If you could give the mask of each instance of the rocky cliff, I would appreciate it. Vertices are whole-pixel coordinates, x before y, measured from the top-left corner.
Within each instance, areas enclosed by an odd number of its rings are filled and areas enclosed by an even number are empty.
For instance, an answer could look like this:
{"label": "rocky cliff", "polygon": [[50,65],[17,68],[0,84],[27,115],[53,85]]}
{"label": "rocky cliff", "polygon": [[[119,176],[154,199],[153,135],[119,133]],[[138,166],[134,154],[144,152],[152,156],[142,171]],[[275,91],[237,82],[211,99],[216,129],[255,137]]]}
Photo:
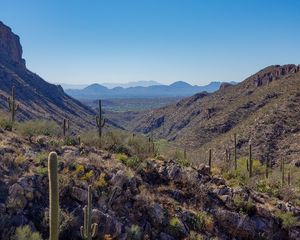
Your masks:
{"label": "rocky cliff", "polygon": [[90,127],[93,125],[93,117],[94,111],[65,94],[62,88],[59,86],[48,83],[36,74],[28,70],[25,65],[25,61],[22,57],[22,48],[20,44],[19,37],[12,32],[11,29],[0,22],[0,108],[7,112],[8,105],[6,99],[11,93],[12,86],[15,86],[16,90],[16,99],[20,107],[17,113],[17,119],[21,120],[25,119],[44,118],[54,120],[61,123],[63,118],[69,118],[75,128]]}

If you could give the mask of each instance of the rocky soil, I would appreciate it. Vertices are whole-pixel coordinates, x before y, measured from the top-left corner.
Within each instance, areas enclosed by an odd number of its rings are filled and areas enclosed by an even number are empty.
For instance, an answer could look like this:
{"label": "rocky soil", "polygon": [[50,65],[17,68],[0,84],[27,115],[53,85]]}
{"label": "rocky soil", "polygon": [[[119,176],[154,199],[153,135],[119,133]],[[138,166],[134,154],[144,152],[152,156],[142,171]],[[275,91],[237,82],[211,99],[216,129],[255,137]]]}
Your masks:
{"label": "rocky soil", "polygon": [[17,227],[28,224],[32,229],[40,232],[44,239],[48,239],[48,200],[47,154],[51,151],[56,151],[59,156],[60,200],[61,212],[60,239],[80,239],[80,227],[83,223],[83,214],[82,209],[87,201],[87,191],[88,185],[92,185],[93,191],[93,222],[98,223],[99,227],[96,239],[158,239],[162,240],[183,239],[300,239],[300,225],[288,226],[282,223],[282,219],[278,217],[278,212],[284,213],[291,212],[296,218],[299,224],[300,216],[300,207],[284,201],[244,188],[230,188],[223,179],[217,176],[211,176],[207,166],[202,165],[197,168],[183,167],[172,161],[165,161],[161,159],[148,159],[134,169],[127,168],[114,154],[93,147],[75,146],[62,146],[59,140],[43,136],[35,137],[31,143],[14,133],[1,130],[0,139],[0,239],[10,239]]}

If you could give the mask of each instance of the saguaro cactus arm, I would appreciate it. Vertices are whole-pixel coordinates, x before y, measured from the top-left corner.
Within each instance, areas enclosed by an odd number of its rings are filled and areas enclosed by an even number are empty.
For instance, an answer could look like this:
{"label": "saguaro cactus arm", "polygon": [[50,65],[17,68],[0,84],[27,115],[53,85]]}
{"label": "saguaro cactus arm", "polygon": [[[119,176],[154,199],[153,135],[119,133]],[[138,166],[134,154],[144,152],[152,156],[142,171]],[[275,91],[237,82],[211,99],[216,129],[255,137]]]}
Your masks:
{"label": "saguaro cactus arm", "polygon": [[58,174],[58,166],[57,155],[54,151],[49,154],[48,160],[48,164],[49,184],[49,204],[50,208],[49,211],[50,235],[49,240],[58,240],[59,234],[59,195]]}
{"label": "saguaro cactus arm", "polygon": [[97,234],[98,229],[98,225],[96,223],[92,224],[91,222],[93,221],[91,220],[92,214],[92,197],[91,186],[89,186],[88,189],[88,204],[83,208],[84,218],[84,225],[80,227],[80,230],[82,238],[86,240],[90,240],[96,236]]}

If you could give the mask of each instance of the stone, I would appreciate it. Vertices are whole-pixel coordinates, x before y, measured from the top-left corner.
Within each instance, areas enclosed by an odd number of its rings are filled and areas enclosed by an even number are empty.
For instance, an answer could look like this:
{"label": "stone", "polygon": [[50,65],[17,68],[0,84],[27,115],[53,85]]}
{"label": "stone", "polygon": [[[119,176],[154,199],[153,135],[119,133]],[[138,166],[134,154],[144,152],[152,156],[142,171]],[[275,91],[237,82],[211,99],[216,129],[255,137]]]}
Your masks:
{"label": "stone", "polygon": [[159,204],[157,203],[155,203],[149,207],[147,213],[148,213],[150,222],[153,226],[157,226],[157,227],[162,225],[165,224],[166,219],[163,207]]}
{"label": "stone", "polygon": [[85,202],[87,201],[87,197],[88,191],[77,187],[72,187],[71,192],[71,196],[75,199],[81,202]]}
{"label": "stone", "polygon": [[102,237],[105,235],[110,235],[113,239],[116,238],[121,235],[122,231],[122,224],[112,216],[108,215],[97,209],[93,209],[92,212],[92,221],[93,223],[97,223],[99,227],[98,230],[98,237]]}

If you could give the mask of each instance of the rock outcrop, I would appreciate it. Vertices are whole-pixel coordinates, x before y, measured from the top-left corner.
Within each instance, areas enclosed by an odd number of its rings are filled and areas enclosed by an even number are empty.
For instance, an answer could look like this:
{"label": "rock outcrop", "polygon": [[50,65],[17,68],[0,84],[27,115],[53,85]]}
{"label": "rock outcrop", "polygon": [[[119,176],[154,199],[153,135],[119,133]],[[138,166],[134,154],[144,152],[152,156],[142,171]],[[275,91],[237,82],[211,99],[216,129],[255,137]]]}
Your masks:
{"label": "rock outcrop", "polygon": [[15,35],[9,27],[5,25],[0,21],[0,58],[7,60],[5,61],[9,60],[12,64],[16,65],[20,65],[25,68],[25,61],[22,57],[22,45],[21,47],[19,36]]}
{"label": "rock outcrop", "polygon": [[61,86],[54,85],[47,82],[36,74],[31,72],[26,68],[24,59],[22,59],[22,47],[20,44],[19,37],[13,33],[9,27],[0,22],[0,109],[6,111],[8,110],[7,98],[11,93],[12,86],[15,86],[16,91],[16,99],[20,107],[16,115],[17,119],[21,120],[28,119],[37,119],[35,118],[53,120],[59,123],[63,122],[63,118],[69,118],[72,122],[73,127],[79,129],[79,128],[92,127],[94,123],[93,117],[94,113],[93,110],[65,94]]}

